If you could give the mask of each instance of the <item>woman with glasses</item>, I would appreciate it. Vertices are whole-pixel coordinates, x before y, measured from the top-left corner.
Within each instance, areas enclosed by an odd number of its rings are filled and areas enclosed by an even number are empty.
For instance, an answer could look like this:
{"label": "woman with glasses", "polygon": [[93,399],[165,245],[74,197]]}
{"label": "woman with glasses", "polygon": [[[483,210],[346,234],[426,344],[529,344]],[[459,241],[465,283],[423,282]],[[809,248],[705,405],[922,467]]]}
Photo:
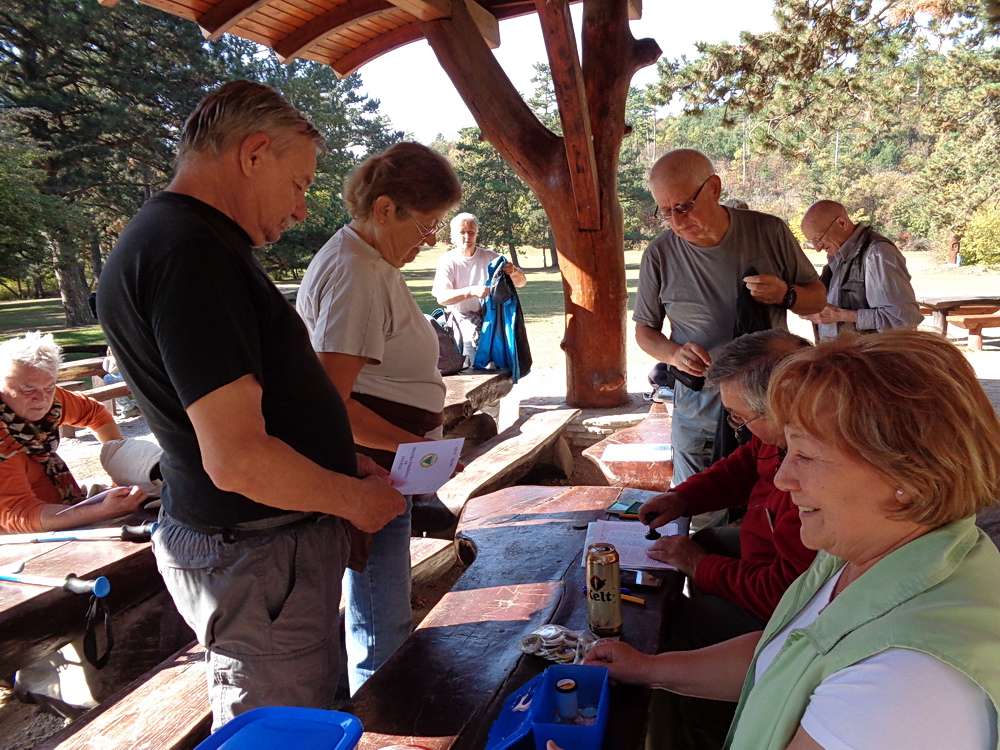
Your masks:
{"label": "woman with glasses", "polygon": [[[444,216],[461,199],[461,185],[445,157],[419,143],[401,142],[362,163],[347,176],[342,194],[353,220],[331,237],[310,263],[297,296],[297,308],[307,326],[321,362],[346,403],[356,447],[389,469],[399,444],[440,439],[445,388],[437,367],[439,348],[437,336],[408,289],[400,269],[416,257],[420,245],[434,244]],[[352,694],[401,645],[411,630],[409,547],[412,499],[407,497],[407,511],[371,537],[367,561],[356,561],[345,575],[348,674]],[[317,425],[317,439],[322,439],[322,425]]]}
{"label": "woman with glasses", "polygon": [[587,662],[608,664],[614,679],[657,686],[674,692],[739,703],[724,747],[751,750],[835,748],[997,749],[1000,698],[1000,552],[975,523],[977,511],[996,504],[1000,489],[1000,421],[966,357],[942,336],[921,331],[897,330],[862,336],[844,336],[795,353],[776,370],[769,387],[769,412],[784,428],[788,449],[774,484],[790,493],[800,518],[802,543],[820,554],[786,592],[764,630],[696,651],[643,655],[622,643],[596,644]]}
{"label": "woman with glasses", "polygon": [[101,443],[123,438],[107,408],[90,397],[68,391],[55,384],[61,360],[61,350],[51,336],[35,332],[0,343],[0,532],[35,532],[65,529],[121,517],[137,509],[146,497],[146,492],[138,487],[117,487],[108,491],[100,502],[77,507],[68,507],[86,498],[69,469],[56,452],[60,443],[59,428],[62,424],[90,428]]}
{"label": "woman with glasses", "polygon": [[[455,247],[440,257],[433,282],[432,293],[440,304],[453,314],[462,335],[463,349],[467,366],[471,365],[476,353],[479,329],[482,323],[484,298],[489,294],[488,267],[499,254],[476,245],[480,223],[475,215],[463,212],[456,215],[451,222],[451,242]],[[526,277],[523,271],[509,261],[504,268],[504,272],[511,277],[515,287],[522,288],[526,283]]]}
{"label": "woman with glasses", "polygon": [[[652,498],[639,509],[640,520],[655,528],[678,517],[736,507],[747,508],[740,527],[704,528],[689,539],[686,535],[661,537],[649,550],[649,556],[673,565],[687,575],[692,585],[691,596],[679,602],[666,641],[668,650],[684,650],[703,647],[763,628],[786,589],[811,563],[816,554],[802,544],[798,514],[789,494],[773,484],[787,443],[781,426],[767,412],[767,390],[772,371],[787,357],[811,344],[807,340],[778,328],[744,335],[723,347],[707,372],[707,386],[719,389],[730,427],[737,433],[750,433],[749,442],[667,492]],[[732,717],[733,705],[657,692],[650,717],[651,733],[664,736],[670,726],[670,748],[718,747]]]}

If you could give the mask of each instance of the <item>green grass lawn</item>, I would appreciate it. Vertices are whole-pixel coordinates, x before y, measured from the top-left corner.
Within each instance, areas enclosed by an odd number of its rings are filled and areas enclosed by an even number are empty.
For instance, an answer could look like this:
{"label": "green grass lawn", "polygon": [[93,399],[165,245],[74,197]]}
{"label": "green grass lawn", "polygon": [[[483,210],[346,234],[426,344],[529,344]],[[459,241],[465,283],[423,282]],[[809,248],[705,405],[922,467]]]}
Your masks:
{"label": "green grass lawn", "polygon": [[[57,343],[62,346],[104,343],[104,335],[100,326],[96,324],[89,326],[69,328],[65,326],[65,317],[60,298],[49,298],[38,300],[21,300],[0,302],[0,338],[4,339],[16,336],[28,331],[38,330],[52,333]],[[65,358],[69,360],[91,356],[86,354],[68,354]]]}

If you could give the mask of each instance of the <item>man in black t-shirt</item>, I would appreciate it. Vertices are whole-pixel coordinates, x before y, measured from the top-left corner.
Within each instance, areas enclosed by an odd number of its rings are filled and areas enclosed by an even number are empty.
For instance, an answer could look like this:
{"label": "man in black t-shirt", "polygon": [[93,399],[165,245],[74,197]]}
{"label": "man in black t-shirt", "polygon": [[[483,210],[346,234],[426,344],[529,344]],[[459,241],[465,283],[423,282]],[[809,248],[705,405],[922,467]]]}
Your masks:
{"label": "man in black t-shirt", "polygon": [[304,193],[312,181],[322,135],[272,88],[240,80],[226,84],[202,101],[183,127],[175,179],[141,209],[122,234],[102,274],[98,306],[102,323],[123,374],[163,449],[163,514],[153,542],[158,566],[177,607],[205,647],[215,729],[242,711],[271,704],[331,708],[340,672],[338,621],[340,585],[349,550],[346,522],[372,533],[405,510],[405,501],[375,464],[355,454],[346,408],[315,355],[302,322],[264,272],[252,252],[305,217]]}

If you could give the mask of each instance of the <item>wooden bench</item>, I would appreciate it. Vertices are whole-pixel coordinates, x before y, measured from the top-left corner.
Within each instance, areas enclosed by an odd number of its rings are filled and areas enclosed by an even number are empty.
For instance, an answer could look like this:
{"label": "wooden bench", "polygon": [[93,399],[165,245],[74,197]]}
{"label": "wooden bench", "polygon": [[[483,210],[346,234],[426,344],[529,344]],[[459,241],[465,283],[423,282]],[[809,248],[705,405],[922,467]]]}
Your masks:
{"label": "wooden bench", "polygon": [[1000,296],[991,296],[987,295],[976,297],[918,297],[917,300],[922,314],[930,313],[932,317],[931,325],[943,335],[947,335],[948,315],[969,315],[988,314],[1000,311]]}
{"label": "wooden bench", "polygon": [[990,314],[948,315],[947,322],[958,327],[968,330],[968,347],[974,351],[981,351],[983,347],[983,328],[991,328],[1000,327],[1000,312],[994,312]]}
{"label": "wooden bench", "polygon": [[446,483],[438,492],[439,497],[452,512],[459,516],[469,499],[509,486],[524,476],[540,462],[555,466],[567,477],[572,472],[572,454],[562,435],[565,426],[579,414],[578,408],[537,412],[461,456],[466,468]]}
{"label": "wooden bench", "polygon": [[[203,648],[196,643],[191,643],[38,746],[36,750],[167,750],[186,750],[194,747],[208,736],[211,725],[211,713],[208,702]],[[456,559],[454,543],[442,539],[411,539],[411,567],[414,584],[418,585],[434,578],[452,565]]]}

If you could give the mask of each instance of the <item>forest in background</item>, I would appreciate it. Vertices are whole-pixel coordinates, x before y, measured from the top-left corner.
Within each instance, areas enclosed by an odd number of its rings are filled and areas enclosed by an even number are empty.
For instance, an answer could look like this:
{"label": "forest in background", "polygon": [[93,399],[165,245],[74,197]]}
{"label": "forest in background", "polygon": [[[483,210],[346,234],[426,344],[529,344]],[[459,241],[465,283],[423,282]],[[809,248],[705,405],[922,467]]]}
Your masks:
{"label": "forest in background", "polygon": [[[652,161],[673,147],[698,147],[716,162],[726,194],[787,219],[795,232],[807,206],[821,197],[843,201],[854,219],[870,221],[909,249],[940,250],[958,236],[966,263],[1000,264],[1000,45],[984,5],[960,0],[777,0],[775,31],[742,35],[738,43],[698,44],[695,58],[661,59],[657,84],[630,92],[626,115],[631,131],[622,144],[618,178],[627,245],[643,244],[659,232],[645,178]],[[234,36],[206,43],[196,27],[138,3],[108,10],[92,0],[11,1],[0,6],[0,297],[23,298],[61,294],[69,326],[93,323],[85,301],[118,234],[146,198],[167,183],[179,128],[196,103],[222,80],[245,77],[277,87],[325,132],[328,147],[309,195],[309,219],[259,254],[276,278],[296,277],[328,236],[348,219],[339,195],[343,175],[361,159],[405,137],[360,90],[362,72],[339,81],[330,68],[302,60],[283,67],[272,54]],[[473,127],[450,143],[439,137],[432,145],[450,156],[465,185],[462,209],[478,214],[483,224],[480,242],[512,254],[523,244],[546,248],[549,265],[556,263],[546,218],[536,198]],[[547,66],[539,65],[526,101],[547,126],[559,133],[559,119]],[[657,105],[672,103],[671,114],[657,117]]]}

